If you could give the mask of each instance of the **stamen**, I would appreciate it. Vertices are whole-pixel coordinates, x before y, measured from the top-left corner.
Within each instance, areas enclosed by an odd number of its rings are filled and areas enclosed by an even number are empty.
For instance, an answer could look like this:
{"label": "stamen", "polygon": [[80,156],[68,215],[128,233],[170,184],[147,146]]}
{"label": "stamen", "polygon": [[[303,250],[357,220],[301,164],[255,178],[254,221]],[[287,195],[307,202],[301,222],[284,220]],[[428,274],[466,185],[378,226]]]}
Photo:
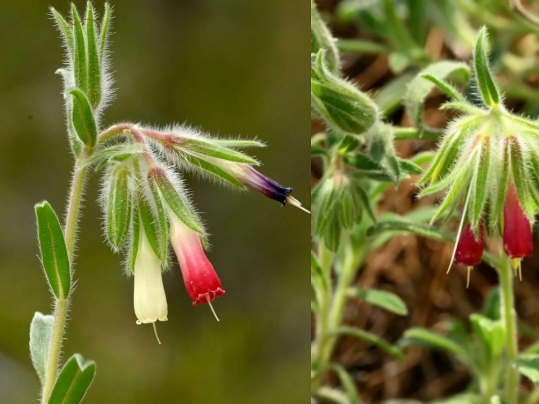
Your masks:
{"label": "stamen", "polygon": [[154,322],[152,323],[155,335],[156,338],[159,344],[161,344],[161,342],[160,342],[156,328],[156,322]]}
{"label": "stamen", "polygon": [[287,203],[300,209],[308,213],[309,214],[311,214],[311,212],[302,206],[302,205],[298,200],[293,197],[289,195],[287,197]]}
{"label": "stamen", "polygon": [[208,303],[215,317],[218,322],[220,321],[216,314],[216,313],[211,303],[211,301],[208,293],[206,296],[206,298]]}
{"label": "stamen", "polygon": [[470,280],[470,276],[471,272],[473,269],[473,267],[472,266],[468,266],[467,269],[467,283],[466,287],[467,289],[469,288]]}

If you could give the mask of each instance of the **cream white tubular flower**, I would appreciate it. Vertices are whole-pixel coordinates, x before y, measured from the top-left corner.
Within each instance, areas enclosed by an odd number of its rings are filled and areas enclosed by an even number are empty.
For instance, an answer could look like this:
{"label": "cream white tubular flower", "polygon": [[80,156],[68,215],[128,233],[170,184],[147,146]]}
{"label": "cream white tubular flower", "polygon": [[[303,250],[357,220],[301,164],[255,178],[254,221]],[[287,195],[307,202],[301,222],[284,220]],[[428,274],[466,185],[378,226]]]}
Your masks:
{"label": "cream white tubular flower", "polygon": [[154,329],[156,320],[163,321],[167,321],[168,309],[167,302],[162,279],[161,262],[154,252],[141,224],[140,231],[138,249],[134,267],[134,309],[138,320],[137,324],[153,323]]}

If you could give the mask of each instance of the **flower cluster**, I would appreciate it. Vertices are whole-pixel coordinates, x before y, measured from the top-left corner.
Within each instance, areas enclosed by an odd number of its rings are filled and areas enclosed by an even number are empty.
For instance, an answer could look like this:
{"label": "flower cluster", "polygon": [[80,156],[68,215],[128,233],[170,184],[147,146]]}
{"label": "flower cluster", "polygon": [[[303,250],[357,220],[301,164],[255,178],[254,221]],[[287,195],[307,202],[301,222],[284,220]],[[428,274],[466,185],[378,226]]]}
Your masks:
{"label": "flower cluster", "polygon": [[292,188],[282,186],[256,170],[257,161],[239,149],[249,147],[263,147],[264,143],[254,140],[228,139],[215,138],[187,126],[177,126],[161,131],[128,123],[115,125],[104,131],[100,130],[101,115],[112,95],[107,50],[110,10],[107,4],[101,24],[97,24],[97,17],[92,5],[88,3],[85,19],[80,17],[75,7],[72,7],[72,23],[68,22],[52,8],[52,14],[65,41],[67,53],[67,65],[58,71],[64,78],[67,124],[73,151],[78,160],[78,170],[86,170],[92,165],[104,169],[101,203],[104,212],[106,235],[113,249],[126,251],[126,272],[134,275],[134,306],[138,324],[167,320],[168,311],[162,278],[162,271],[170,268],[169,247],[171,243],[178,260],[186,288],[195,305],[211,302],[225,293],[218,276],[204,252],[207,241],[205,229],[177,170],[192,171],[236,189],[254,188],[269,198],[304,209],[299,201],[291,196]]}
{"label": "flower cluster", "polygon": [[474,57],[475,80],[484,105],[478,107],[473,105],[448,83],[434,77],[426,77],[454,99],[443,107],[459,110],[461,114],[446,130],[435,160],[419,183],[427,186],[420,192],[421,196],[447,190],[446,197],[433,217],[433,221],[442,216],[451,217],[455,210],[462,208],[462,217],[454,253],[455,263],[472,267],[480,262],[484,247],[485,235],[491,237],[497,233],[502,235],[505,253],[511,259],[516,272],[522,259],[533,254],[533,238],[532,231],[535,214],[539,205],[539,124],[511,113],[506,110],[487,63],[488,54],[485,49],[487,38],[484,28],[478,36]]}

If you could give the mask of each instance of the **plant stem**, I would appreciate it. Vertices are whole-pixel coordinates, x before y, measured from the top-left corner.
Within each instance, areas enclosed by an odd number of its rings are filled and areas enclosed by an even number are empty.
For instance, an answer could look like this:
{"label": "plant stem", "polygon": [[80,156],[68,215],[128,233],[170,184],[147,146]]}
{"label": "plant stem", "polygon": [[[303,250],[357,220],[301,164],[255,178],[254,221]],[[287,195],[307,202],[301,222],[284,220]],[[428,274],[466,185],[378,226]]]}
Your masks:
{"label": "plant stem", "polygon": [[53,331],[51,339],[51,345],[47,367],[42,397],[42,403],[44,404],[48,403],[56,379],[58,363],[60,354],[63,337],[68,305],[68,299],[57,299],[55,303],[54,322]]}
{"label": "plant stem", "polygon": [[65,234],[65,238],[70,264],[71,262],[71,270],[73,267],[73,260],[77,226],[83,190],[87,172],[87,167],[80,169],[80,167],[88,157],[84,152],[78,160],[75,166],[68,207],[68,211],[66,219]]}
{"label": "plant stem", "polygon": [[516,323],[516,315],[514,307],[513,284],[513,273],[509,259],[503,254],[502,264],[499,268],[499,272],[501,291],[502,296],[501,303],[501,308],[502,318],[505,324],[506,336],[507,367],[506,374],[506,389],[505,396],[507,404],[517,404],[519,383],[520,376],[518,371],[510,363],[518,356],[518,339]]}
{"label": "plant stem", "polygon": [[[87,172],[87,168],[79,169],[89,155],[84,151],[75,164],[73,179],[69,199],[65,230],[65,239],[71,270],[73,273],[73,263],[76,233],[81,201]],[[59,360],[64,332],[69,303],[69,296],[68,299],[57,299],[55,303],[54,322],[50,351],[45,378],[45,382],[42,397],[42,404],[47,404],[53,389],[58,371]]]}

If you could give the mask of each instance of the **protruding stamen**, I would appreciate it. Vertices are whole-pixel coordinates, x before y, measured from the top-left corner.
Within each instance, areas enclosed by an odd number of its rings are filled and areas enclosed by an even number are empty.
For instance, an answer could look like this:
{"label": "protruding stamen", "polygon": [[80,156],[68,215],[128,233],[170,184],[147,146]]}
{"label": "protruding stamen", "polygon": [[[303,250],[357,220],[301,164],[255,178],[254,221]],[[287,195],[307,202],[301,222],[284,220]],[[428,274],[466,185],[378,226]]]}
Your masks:
{"label": "protruding stamen", "polygon": [[520,258],[510,258],[511,265],[514,271],[514,273],[515,277],[519,276],[521,282],[522,280],[522,276],[521,265],[522,259]]}
{"label": "protruding stamen", "polygon": [[215,317],[218,322],[220,321],[216,314],[216,313],[211,303],[211,301],[209,295],[210,294],[206,295],[206,298],[209,305]]}
{"label": "protruding stamen", "polygon": [[154,322],[152,323],[155,335],[156,338],[159,344],[161,344],[161,342],[160,342],[156,328],[156,323]]}
{"label": "protruding stamen", "polygon": [[289,195],[287,197],[287,203],[300,209],[308,213],[309,214],[311,214],[311,212],[302,206],[302,204],[295,198]]}
{"label": "protruding stamen", "polygon": [[473,267],[472,266],[468,266],[467,269],[467,282],[466,286],[467,290],[469,288],[470,280],[470,276],[471,272],[473,269]]}

